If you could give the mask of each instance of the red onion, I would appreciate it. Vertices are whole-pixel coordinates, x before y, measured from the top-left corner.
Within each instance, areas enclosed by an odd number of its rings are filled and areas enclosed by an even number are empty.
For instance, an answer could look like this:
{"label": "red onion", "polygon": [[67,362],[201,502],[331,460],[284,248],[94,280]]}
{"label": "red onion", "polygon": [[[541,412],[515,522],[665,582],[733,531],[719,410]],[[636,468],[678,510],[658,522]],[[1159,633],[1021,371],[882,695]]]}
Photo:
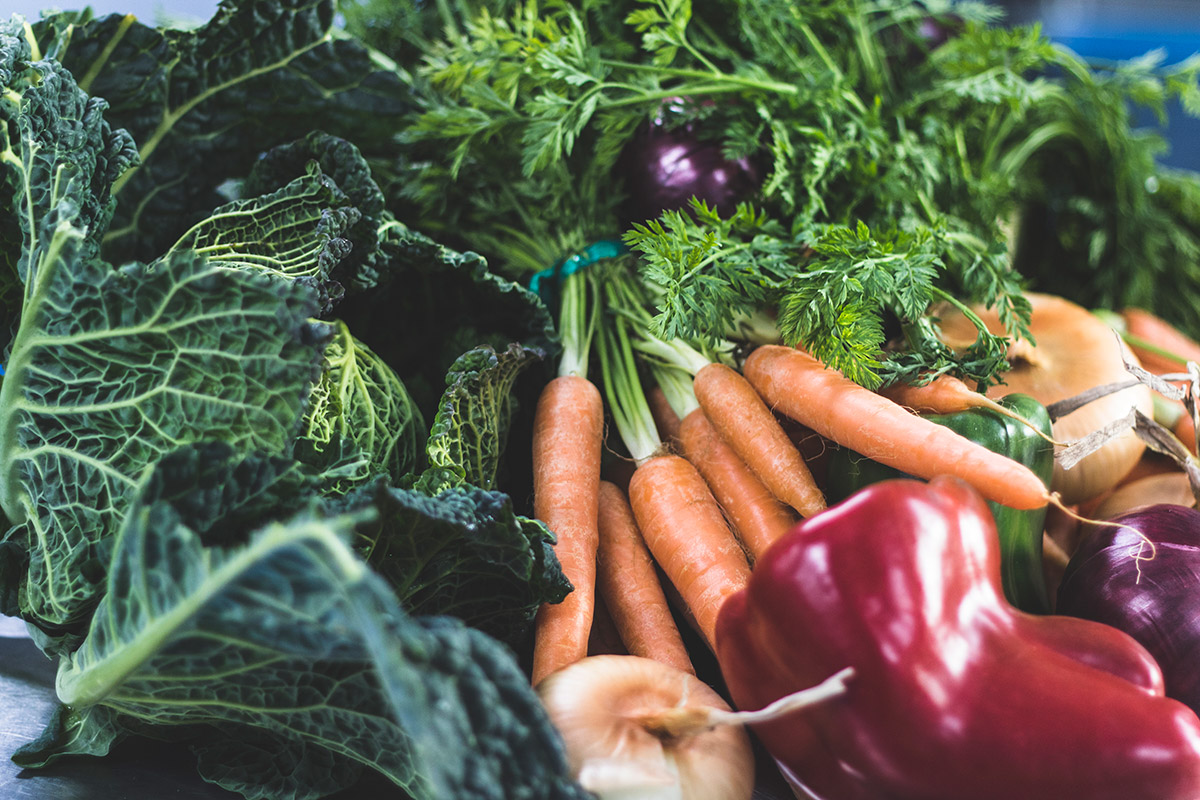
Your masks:
{"label": "red onion", "polygon": [[622,154],[617,167],[628,197],[622,209],[623,223],[642,222],[659,217],[664,211],[684,208],[694,196],[717,208],[724,215],[728,215],[739,201],[747,199],[760,185],[759,169],[749,157],[728,161],[724,156],[719,142],[703,140],[697,136],[693,124],[673,128],[653,125],[635,135]]}
{"label": "red onion", "polygon": [[1128,633],[1147,649],[1158,662],[1164,674],[1166,694],[1200,712],[1200,588],[1200,511],[1182,505],[1160,504],[1134,510],[1113,519],[1123,527],[1095,527],[1072,556],[1059,589],[1057,613],[1101,621]]}

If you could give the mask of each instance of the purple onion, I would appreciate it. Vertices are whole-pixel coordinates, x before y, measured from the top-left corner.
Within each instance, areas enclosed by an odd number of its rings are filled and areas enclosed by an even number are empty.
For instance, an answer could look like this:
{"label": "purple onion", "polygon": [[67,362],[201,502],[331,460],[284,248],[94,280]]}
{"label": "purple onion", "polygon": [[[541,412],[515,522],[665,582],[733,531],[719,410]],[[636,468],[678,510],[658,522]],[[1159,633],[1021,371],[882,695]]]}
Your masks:
{"label": "purple onion", "polygon": [[1056,612],[1106,623],[1131,635],[1156,658],[1164,674],[1166,695],[1181,701],[1200,714],[1200,529],[1200,511],[1179,505],[1162,504],[1141,508],[1113,518],[1123,527],[1095,527],[1072,556],[1058,592]]}
{"label": "purple onion", "polygon": [[628,224],[657,218],[665,211],[684,208],[694,196],[717,208],[722,215],[730,214],[738,202],[747,199],[760,185],[760,171],[750,158],[725,159],[719,142],[700,140],[691,124],[669,129],[661,125],[653,125],[635,135],[620,157],[617,167],[628,197],[622,208],[622,222]]}
{"label": "purple onion", "polygon": [[952,14],[948,14],[935,17],[931,16],[922,19],[918,28],[918,34],[928,49],[935,49],[959,34],[964,26],[962,18]]}

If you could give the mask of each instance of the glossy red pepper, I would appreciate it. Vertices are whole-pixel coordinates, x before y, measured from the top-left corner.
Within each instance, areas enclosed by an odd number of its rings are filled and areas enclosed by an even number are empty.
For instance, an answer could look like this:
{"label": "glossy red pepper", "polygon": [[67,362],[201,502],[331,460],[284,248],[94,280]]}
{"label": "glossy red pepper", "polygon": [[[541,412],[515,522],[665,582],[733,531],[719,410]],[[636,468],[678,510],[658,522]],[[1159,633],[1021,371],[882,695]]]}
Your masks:
{"label": "glossy red pepper", "polygon": [[1133,800],[1180,800],[1200,797],[1200,719],[1182,703],[1164,697],[1161,671],[1146,650],[1117,629],[1087,620],[1026,614],[1010,606],[1001,592],[998,538],[988,509],[976,491],[957,479],[940,478],[928,483],[897,479],[866,487],[840,504],[799,524],[758,561],[747,589],[728,599],[717,620],[717,656],[731,695],[740,708],[758,708],[786,694],[810,686],[849,665],[856,671],[844,696],[754,729],[792,782],[820,800],[916,799],[927,800]]}

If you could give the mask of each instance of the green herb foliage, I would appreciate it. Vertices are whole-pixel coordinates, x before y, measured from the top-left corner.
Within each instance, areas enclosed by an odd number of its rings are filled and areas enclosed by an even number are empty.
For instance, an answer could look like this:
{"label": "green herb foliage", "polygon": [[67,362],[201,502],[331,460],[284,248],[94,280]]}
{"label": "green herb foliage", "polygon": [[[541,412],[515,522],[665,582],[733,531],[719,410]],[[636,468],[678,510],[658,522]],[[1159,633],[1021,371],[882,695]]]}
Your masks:
{"label": "green herb foliage", "polygon": [[1079,62],[1063,61],[1063,88],[1052,95],[1031,120],[1036,149],[1016,150],[1008,157],[1022,164],[1020,244],[1016,254],[1017,267],[1031,276],[1034,288],[1075,298],[1086,305],[1114,309],[1130,306],[1151,309],[1193,336],[1200,336],[1200,189],[1200,180],[1195,173],[1164,168],[1156,162],[1168,147],[1158,130],[1134,127],[1132,112],[1141,107],[1163,123],[1171,101],[1190,115],[1200,115],[1200,55],[1172,65],[1164,64],[1162,52],[1152,52],[1141,58],[1086,70]]}
{"label": "green herb foliage", "polygon": [[[1167,190],[1155,201],[1134,180],[1159,175],[1120,107],[1130,99],[1157,105],[1174,94],[1197,106],[1194,66],[1156,74],[1145,64],[1114,81],[1095,76],[1077,57],[1053,45],[1036,26],[1004,27],[998,9],[979,2],[848,0],[800,4],[776,0],[731,0],[702,4],[661,0],[628,0],[614,3],[558,2],[440,6],[444,34],[402,38],[421,112],[401,137],[412,156],[401,193],[424,218],[514,275],[546,267],[590,242],[622,233],[644,257],[643,278],[658,292],[655,331],[709,344],[729,334],[729,322],[750,310],[778,313],[782,340],[804,346],[867,386],[951,372],[984,384],[999,380],[1009,338],[1028,337],[1027,285],[1050,285],[1084,302],[1116,299],[1134,268],[1118,251],[1170,255],[1169,264],[1185,260],[1193,244],[1184,181],[1156,178]],[[625,145],[649,125],[689,127],[732,158],[750,158],[766,176],[742,209],[720,213],[699,205],[624,227],[622,213]],[[1053,201],[1069,186],[1057,169],[1090,186],[1092,171],[1059,147],[1074,150],[1082,141],[1105,166],[1098,174],[1128,173],[1092,193],[1094,226],[1087,242],[1066,241],[1069,257],[1103,274],[1095,292],[1079,291],[1079,275],[1059,281],[1049,265],[1018,272],[1012,264],[1013,220],[1044,192]],[[983,331],[968,350],[949,348],[938,337],[936,314],[945,304],[994,306],[1006,328],[1000,336]],[[1121,296],[1151,303],[1146,287],[1160,283],[1146,271]],[[1179,212],[1150,219],[1172,197]],[[1063,239],[1085,228],[1067,216]]]}

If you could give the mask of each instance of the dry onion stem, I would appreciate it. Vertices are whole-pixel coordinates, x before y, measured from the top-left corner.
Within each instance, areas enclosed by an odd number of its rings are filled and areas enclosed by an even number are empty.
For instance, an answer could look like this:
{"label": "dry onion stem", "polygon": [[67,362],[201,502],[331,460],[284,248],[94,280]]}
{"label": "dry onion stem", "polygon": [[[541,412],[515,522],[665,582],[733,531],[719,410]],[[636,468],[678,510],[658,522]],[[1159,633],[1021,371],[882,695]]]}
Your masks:
{"label": "dry onion stem", "polygon": [[[1073,442],[1084,438],[1136,408],[1147,416],[1153,412],[1151,388],[1134,381],[1115,392],[1108,391],[1108,385],[1130,379],[1120,345],[1108,325],[1085,308],[1065,299],[1051,295],[1028,293],[1032,308],[1030,327],[1036,346],[1022,339],[1013,343],[1008,354],[1013,368],[1000,376],[1005,383],[988,388],[987,394],[995,399],[1013,391],[1028,394],[1047,406],[1102,385],[1107,389],[1069,414],[1061,407],[1053,428],[1055,439]],[[1103,446],[1091,451],[1069,471],[1057,458],[1051,488],[1060,493],[1064,504],[1075,504],[1098,496],[1112,487],[1129,472],[1145,450],[1145,444],[1128,428],[1104,440]],[[948,343],[974,339],[974,327],[964,316],[947,313],[941,322],[943,337]],[[991,331],[999,333],[1005,331],[994,309],[973,308]]]}
{"label": "dry onion stem", "polygon": [[549,716],[563,738],[571,771],[584,788],[602,798],[629,800],[741,800],[752,796],[754,788],[754,758],[744,726],[789,714],[844,693],[853,670],[846,668],[817,686],[787,696],[759,711],[732,711],[719,694],[695,676],[649,659],[623,655],[603,655],[587,657],[549,676],[536,687]]}

